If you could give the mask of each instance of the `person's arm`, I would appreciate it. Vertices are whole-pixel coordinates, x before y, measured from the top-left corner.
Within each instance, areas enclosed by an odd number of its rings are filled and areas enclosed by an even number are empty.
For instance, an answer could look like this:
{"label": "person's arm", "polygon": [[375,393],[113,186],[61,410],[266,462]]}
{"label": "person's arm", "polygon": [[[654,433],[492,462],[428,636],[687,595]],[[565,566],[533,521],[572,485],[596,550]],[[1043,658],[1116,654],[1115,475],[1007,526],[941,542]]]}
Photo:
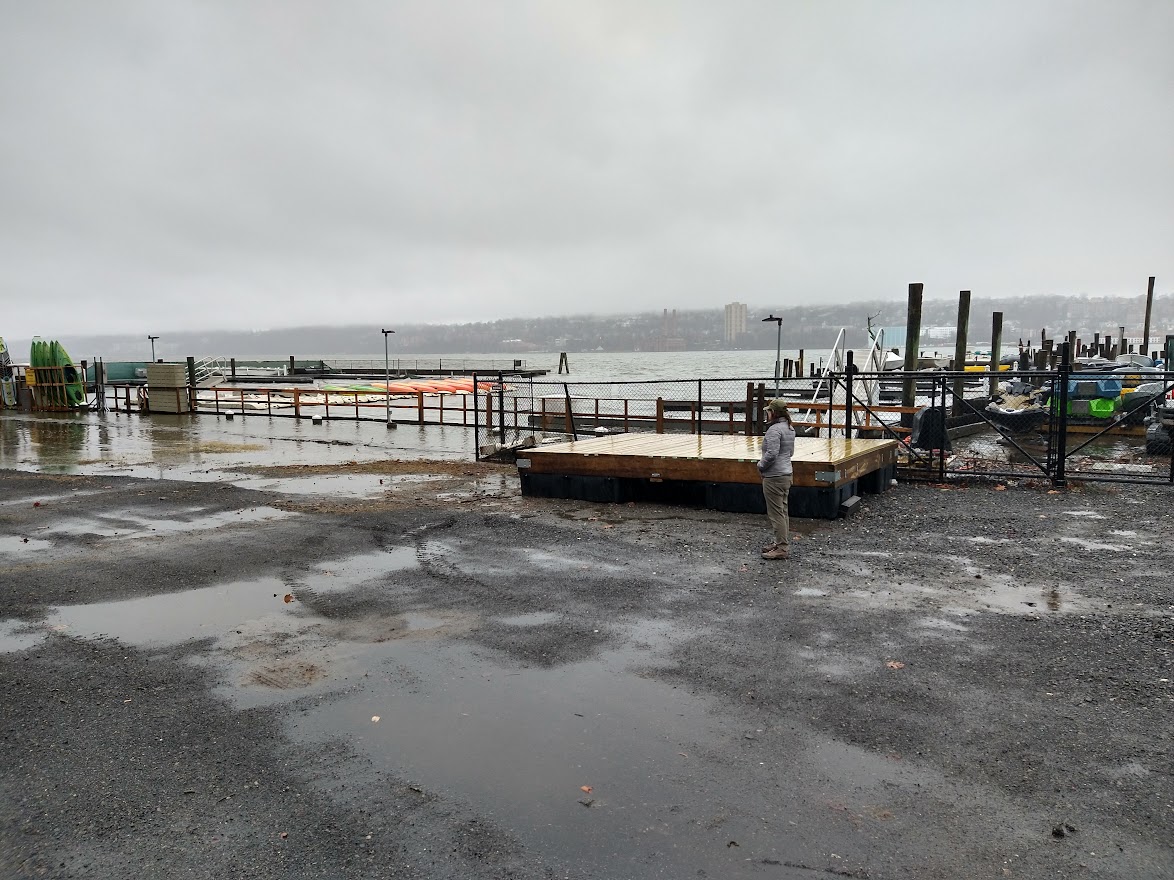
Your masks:
{"label": "person's arm", "polygon": [[780,450],[780,431],[774,429],[773,424],[767,431],[763,439],[762,454],[758,464],[758,470],[761,473],[770,467],[776,459]]}
{"label": "person's arm", "polygon": [[788,461],[793,457],[795,445],[795,433],[793,429],[787,430],[783,430],[779,432],[780,438],[778,455],[782,456]]}

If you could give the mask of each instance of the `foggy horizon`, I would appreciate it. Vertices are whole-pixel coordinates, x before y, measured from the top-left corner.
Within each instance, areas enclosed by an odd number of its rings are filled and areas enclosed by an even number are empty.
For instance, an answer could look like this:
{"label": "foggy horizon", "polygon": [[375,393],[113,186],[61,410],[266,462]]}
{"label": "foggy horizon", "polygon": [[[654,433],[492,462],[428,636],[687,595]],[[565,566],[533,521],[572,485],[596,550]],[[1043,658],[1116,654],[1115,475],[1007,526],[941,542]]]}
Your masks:
{"label": "foggy horizon", "polygon": [[1142,296],[1149,274],[1164,294],[1174,273],[1174,165],[1168,158],[1174,135],[1174,4],[1147,2],[934,3],[676,2],[382,4],[358,0],[328,6],[297,0],[275,6],[187,2],[47,3],[5,3],[0,53],[0,335],[11,339],[342,326],[364,321],[439,326],[519,318],[719,309],[730,301],[776,310],[865,301],[904,302],[909,282],[924,282],[927,301],[970,289],[977,296]]}

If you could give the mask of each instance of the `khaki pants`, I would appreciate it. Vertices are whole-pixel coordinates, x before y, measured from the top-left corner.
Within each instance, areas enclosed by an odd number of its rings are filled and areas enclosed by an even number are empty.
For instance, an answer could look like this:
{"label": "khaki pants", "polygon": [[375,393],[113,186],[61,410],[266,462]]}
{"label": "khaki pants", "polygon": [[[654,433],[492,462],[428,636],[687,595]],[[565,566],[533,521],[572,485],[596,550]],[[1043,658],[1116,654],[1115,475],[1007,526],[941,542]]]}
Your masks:
{"label": "khaki pants", "polygon": [[789,547],[789,493],[792,483],[792,475],[784,476],[764,477],[762,483],[768,518],[777,542],[780,547],[785,549]]}

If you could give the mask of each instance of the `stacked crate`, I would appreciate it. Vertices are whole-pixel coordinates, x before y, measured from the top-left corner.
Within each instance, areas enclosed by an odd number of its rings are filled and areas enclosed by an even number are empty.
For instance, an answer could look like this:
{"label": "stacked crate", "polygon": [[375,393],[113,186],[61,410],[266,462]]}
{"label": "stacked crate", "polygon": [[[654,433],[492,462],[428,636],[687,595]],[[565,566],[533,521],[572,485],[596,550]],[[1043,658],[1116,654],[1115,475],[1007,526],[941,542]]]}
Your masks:
{"label": "stacked crate", "polygon": [[185,413],[191,410],[188,382],[187,367],[182,363],[149,363],[146,368],[149,405],[152,412],[161,413]]}

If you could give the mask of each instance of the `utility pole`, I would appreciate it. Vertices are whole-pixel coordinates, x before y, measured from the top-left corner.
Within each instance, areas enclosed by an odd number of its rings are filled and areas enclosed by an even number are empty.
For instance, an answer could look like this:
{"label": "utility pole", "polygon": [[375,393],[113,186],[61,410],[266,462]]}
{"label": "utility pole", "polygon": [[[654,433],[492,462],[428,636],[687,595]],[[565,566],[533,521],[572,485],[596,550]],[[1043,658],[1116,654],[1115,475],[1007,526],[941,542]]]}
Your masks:
{"label": "utility pole", "polygon": [[781,355],[781,325],[783,318],[774,316],[773,312],[767,317],[761,320],[764,322],[776,322],[778,329],[777,334],[776,357],[774,368],[774,375],[775,385],[774,392],[776,399],[780,393]]}
{"label": "utility pole", "polygon": [[148,335],[151,345],[151,361],[153,364],[156,360],[155,353],[155,340],[159,339],[160,337],[156,335]]}
{"label": "utility pole", "polygon": [[386,424],[389,429],[396,427],[392,420],[390,404],[390,379],[388,339],[390,334],[394,334],[395,330],[381,329],[385,343],[385,392],[386,414]]}

